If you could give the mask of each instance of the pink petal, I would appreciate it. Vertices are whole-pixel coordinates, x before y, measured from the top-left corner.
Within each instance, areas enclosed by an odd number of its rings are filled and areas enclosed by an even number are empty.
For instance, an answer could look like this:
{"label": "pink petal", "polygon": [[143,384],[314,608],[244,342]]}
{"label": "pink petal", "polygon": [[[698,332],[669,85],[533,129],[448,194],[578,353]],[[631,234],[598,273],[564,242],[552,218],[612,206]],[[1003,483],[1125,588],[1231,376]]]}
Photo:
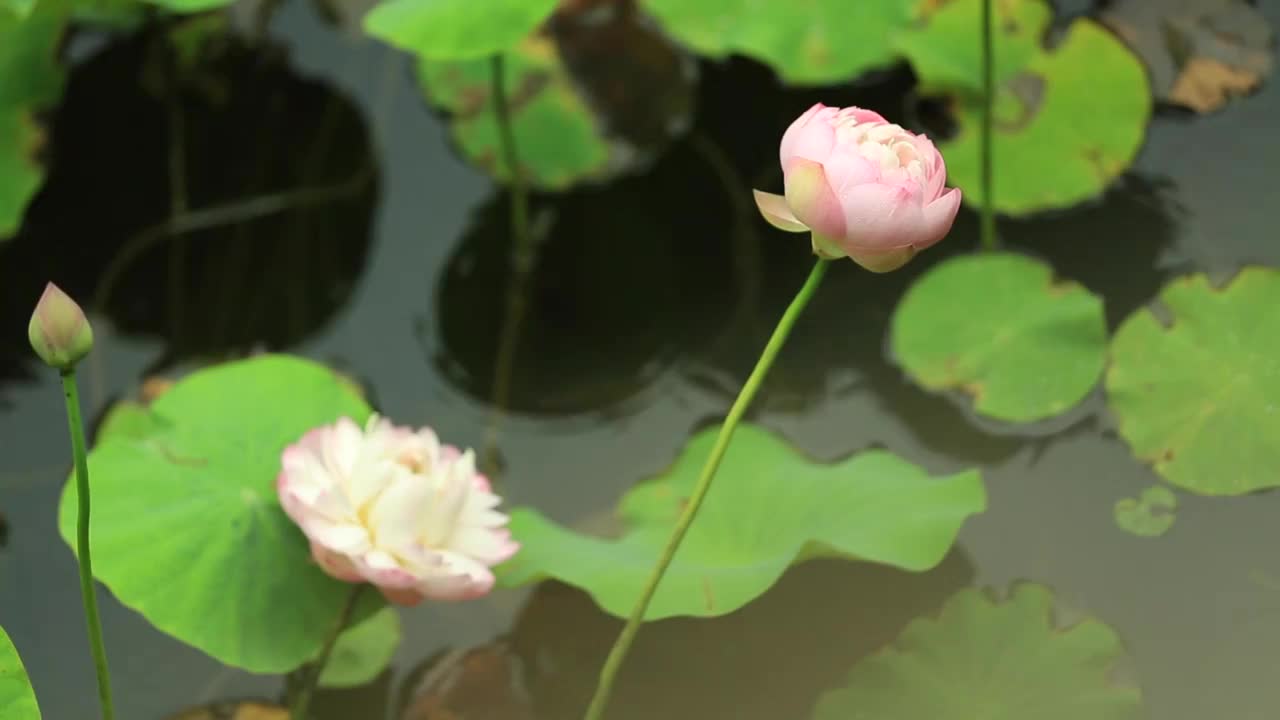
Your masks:
{"label": "pink petal", "polygon": [[853,151],[834,153],[822,164],[829,184],[838,197],[846,189],[858,185],[877,182],[881,176],[881,169],[879,164]]}
{"label": "pink petal", "polygon": [[875,273],[886,273],[900,268],[912,259],[917,252],[916,248],[908,246],[883,252],[858,251],[849,253],[848,257],[864,268]]}
{"label": "pink petal", "polygon": [[889,123],[886,119],[878,113],[870,110],[853,106],[842,108],[836,116],[841,120],[846,120],[852,118],[855,122],[860,124],[867,123]]}
{"label": "pink petal", "polygon": [[849,188],[840,198],[848,229],[842,244],[848,254],[852,254],[856,251],[882,252],[891,249],[913,245],[922,239],[925,233],[924,220],[920,204],[920,190],[919,186],[868,184]]}
{"label": "pink petal", "polygon": [[757,190],[753,190],[753,195],[758,209],[766,221],[774,227],[787,232],[806,232],[809,228],[796,219],[783,196]]}
{"label": "pink petal", "polygon": [[814,231],[833,238],[845,235],[846,219],[839,200],[829,184],[821,163],[799,158],[791,160],[791,165],[785,174],[785,199],[796,218]]}
{"label": "pink petal", "polygon": [[362,582],[364,579],[356,567],[347,556],[332,551],[313,541],[310,545],[312,557],[325,572],[336,579],[347,582]]}
{"label": "pink petal", "polygon": [[921,233],[922,239],[913,245],[918,249],[924,249],[938,242],[948,234],[957,215],[962,199],[961,191],[957,188],[953,188],[923,208],[923,227]]}
{"label": "pink petal", "polygon": [[419,577],[402,567],[398,561],[388,553],[382,550],[373,550],[352,558],[355,566],[366,580],[380,588],[402,589],[411,588],[419,581]]}
{"label": "pink petal", "polygon": [[923,193],[923,199],[926,204],[938,198],[943,190],[946,178],[945,164],[941,154],[925,135],[912,136],[912,141],[920,158],[925,173],[926,181]]}
{"label": "pink petal", "polygon": [[457,553],[445,552],[440,554],[444,562],[444,567],[422,579],[416,589],[428,598],[445,601],[452,601],[472,599],[485,595],[492,589],[495,579],[491,571],[484,565]]}
{"label": "pink petal", "polygon": [[817,103],[792,123],[784,133],[780,145],[779,161],[785,172],[792,159],[801,158],[822,162],[830,154],[835,138],[835,132],[829,120],[837,115],[837,109]]}

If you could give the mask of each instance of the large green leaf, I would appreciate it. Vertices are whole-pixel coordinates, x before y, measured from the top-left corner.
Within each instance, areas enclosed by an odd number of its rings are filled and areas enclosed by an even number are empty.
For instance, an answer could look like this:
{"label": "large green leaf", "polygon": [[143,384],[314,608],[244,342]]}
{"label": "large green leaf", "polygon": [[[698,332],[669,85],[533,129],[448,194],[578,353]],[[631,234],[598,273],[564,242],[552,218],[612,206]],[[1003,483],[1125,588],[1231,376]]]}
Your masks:
{"label": "large green leaf", "polygon": [[[504,86],[508,93],[513,134],[526,179],[535,186],[548,190],[563,190],[576,181],[601,177],[609,171],[611,149],[600,133],[595,118],[560,61],[554,44],[543,38],[530,38],[504,56]],[[451,134],[463,153],[500,179],[510,179],[510,171],[502,160],[499,126],[491,96],[491,63],[487,60],[444,62],[425,60],[420,63],[420,77],[430,101],[452,114]]]}
{"label": "large green leaf", "polygon": [[37,122],[36,113],[49,108],[60,99],[64,82],[64,71],[57,59],[57,50],[66,22],[65,10],[61,3],[45,0],[20,19],[17,15],[0,11],[0,241],[17,231],[28,203],[43,183],[44,169],[38,159],[45,142],[45,131]]}
{"label": "large green leaf", "polygon": [[[263,674],[289,671],[316,655],[351,586],[329,578],[312,562],[304,536],[280,508],[275,489],[282,450],[311,428],[348,416],[362,423],[372,411],[350,388],[329,369],[297,357],[266,355],[195,372],[177,383],[150,405],[151,429],[137,419],[138,407],[129,408],[129,422],[109,426],[88,457],[93,503],[92,537],[95,575],[123,602],[162,630],[225,663]],[[60,528],[64,539],[74,547],[76,503],[75,482],[69,481],[61,499]],[[367,601],[357,613],[361,619],[383,604],[376,593],[364,593]]]}
{"label": "large green leaf", "polygon": [[16,19],[23,19],[31,12],[35,5],[35,0],[0,0],[0,18],[4,18],[6,14],[10,15]]}
{"label": "large green leaf", "polygon": [[41,716],[29,678],[16,649],[5,630],[0,626],[0,718],[7,720],[39,720]]}
{"label": "large green leaf", "polygon": [[[675,616],[718,616],[734,611],[769,589],[791,564],[813,557],[847,557],[921,571],[935,566],[949,550],[964,519],[985,509],[985,491],[976,469],[937,479],[886,451],[872,450],[834,464],[814,464],[770,432],[748,425],[739,428],[718,472],[718,479],[652,601],[646,619],[652,620]],[[520,585],[551,577],[586,590],[610,614],[626,616],[641,591],[720,429],[714,426],[694,436],[669,471],[632,489],[622,500],[618,512],[628,531],[621,538],[608,540],[580,535],[551,522],[531,508],[513,511],[511,527],[523,550],[498,570],[504,585]]]}
{"label": "large green leaf", "polygon": [[1106,386],[1109,404],[1118,419],[1119,431],[1134,453],[1172,484],[1204,495],[1237,495],[1280,485],[1280,314],[1280,271],[1270,268],[1246,267],[1224,288],[1214,288],[1205,275],[1193,275],[1173,281],[1160,293],[1160,301],[1172,318],[1167,326],[1149,309],[1138,310],[1121,325],[1112,340]]}
{"label": "large green leaf", "polygon": [[700,52],[718,58],[739,52],[770,64],[785,82],[800,85],[831,84],[851,79],[863,72],[891,64],[897,57],[891,42],[894,33],[909,25],[917,0],[780,0],[769,2],[746,0],[641,0],[642,6],[654,15],[668,32]]}
{"label": "large green leaf", "polygon": [[948,602],[937,619],[919,619],[911,623],[891,646],[853,667],[847,687],[826,694],[818,704],[813,720],[1136,720],[1143,716],[1139,690],[1110,684],[1109,673],[1124,652],[1114,631],[1097,620],[1087,619],[1064,630],[1053,626],[1052,597],[1046,587],[1019,584],[1006,602],[996,604],[977,589],[962,590]]}
{"label": "large green leaf", "polygon": [[556,5],[556,0],[385,0],[366,15],[364,23],[367,32],[401,49],[415,53],[421,57],[439,60],[479,59],[510,49],[527,36],[551,14]]}
{"label": "large green leaf", "polygon": [[1079,403],[1097,383],[1105,366],[1106,330],[1102,301],[1075,283],[1055,282],[1051,268],[1031,258],[1010,253],[983,253],[953,258],[931,269],[911,287],[894,313],[891,328],[891,352],[912,378],[930,390],[959,389],[974,397],[976,412],[1004,421],[1027,422],[1058,415]]}
{"label": "large green leaf", "polygon": [[[993,146],[995,208],[1005,213],[1020,214],[1072,205],[1098,194],[1130,165],[1141,145],[1153,105],[1143,64],[1119,40],[1091,19],[1076,19],[1053,50],[1042,46],[1052,15],[1046,0],[1004,0],[993,3],[997,86]],[[954,137],[941,145],[951,183],[963,189],[965,201],[976,206],[982,203],[979,137],[982,105],[981,62],[979,32],[982,0],[952,0],[930,15],[928,22],[898,35],[895,46],[910,60],[925,93],[948,95],[958,128]]]}

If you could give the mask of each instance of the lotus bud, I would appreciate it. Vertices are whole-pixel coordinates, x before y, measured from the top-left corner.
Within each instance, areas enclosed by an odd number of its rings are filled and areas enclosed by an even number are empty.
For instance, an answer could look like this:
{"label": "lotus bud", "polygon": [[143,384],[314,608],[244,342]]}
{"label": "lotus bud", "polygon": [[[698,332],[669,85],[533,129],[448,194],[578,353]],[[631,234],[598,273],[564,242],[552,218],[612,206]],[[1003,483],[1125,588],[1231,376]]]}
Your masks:
{"label": "lotus bud", "polygon": [[89,323],[80,306],[57,286],[50,282],[46,286],[31,317],[28,330],[30,344],[38,356],[47,364],[64,372],[70,371],[93,348],[93,334]]}

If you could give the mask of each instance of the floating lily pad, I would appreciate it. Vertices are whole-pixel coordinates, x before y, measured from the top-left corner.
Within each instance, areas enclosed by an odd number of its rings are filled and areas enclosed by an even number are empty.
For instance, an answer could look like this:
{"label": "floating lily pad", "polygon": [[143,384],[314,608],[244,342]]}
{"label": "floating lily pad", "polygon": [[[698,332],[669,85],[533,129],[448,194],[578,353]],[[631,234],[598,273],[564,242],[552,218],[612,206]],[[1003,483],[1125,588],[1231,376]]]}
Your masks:
{"label": "floating lily pad", "polygon": [[890,647],[854,666],[846,687],[826,694],[819,702],[813,720],[923,720],[1136,720],[1143,716],[1141,694],[1136,688],[1113,685],[1108,676],[1124,651],[1115,632],[1098,620],[1086,619],[1066,629],[1054,627],[1051,593],[1044,586],[1019,584],[1006,602],[996,603],[976,588],[963,590],[947,602],[939,617],[914,620]]}
{"label": "floating lily pad", "polygon": [[[985,491],[976,469],[937,479],[886,451],[871,450],[834,464],[814,464],[770,432],[749,425],[739,427],[719,470],[716,482],[650,605],[646,620],[680,616],[718,616],[734,611],[768,590],[791,564],[815,557],[845,557],[920,571],[934,567],[949,550],[964,519],[985,509]],[[620,539],[602,539],[578,534],[553,523],[531,508],[513,511],[510,529],[522,544],[522,551],[498,569],[501,581],[509,587],[554,578],[587,591],[606,612],[622,617],[630,613],[691,490],[720,428],[712,427],[694,436],[669,471],[630,490],[620,503],[619,516],[628,529]]]}
{"label": "floating lily pad", "polygon": [[144,405],[129,399],[117,403],[108,409],[97,431],[96,442],[101,442],[108,438],[117,437],[124,439],[143,439],[156,429],[156,420]]}
{"label": "floating lily pad", "polygon": [[[1153,105],[1143,64],[1113,35],[1091,19],[1074,20],[1057,46],[1048,50],[1042,44],[1053,14],[1045,0],[1010,0],[992,3],[997,87],[993,125],[994,203],[997,210],[1015,215],[1072,205],[1098,194],[1131,164],[1141,145]],[[899,34],[895,45],[910,60],[925,94],[948,96],[957,127],[956,135],[941,145],[951,183],[963,189],[965,201],[976,206],[982,203],[979,138],[982,107],[981,58],[978,32],[982,0],[951,0],[930,15],[927,23]]]}
{"label": "floating lily pad", "polygon": [[1280,318],[1280,270],[1252,266],[1241,271],[1226,287],[1214,288],[1205,275],[1186,276],[1167,285],[1158,298],[1171,317],[1167,326],[1148,308],[1135,312],[1118,328],[1110,347],[1111,363],[1106,376],[1107,401],[1118,419],[1119,432],[1137,457],[1152,464],[1157,473],[1176,486],[1204,495],[1235,495],[1280,486]]}
{"label": "floating lily pad", "polygon": [[883,0],[852,2],[848,0],[807,0],[803,2],[761,2],[746,0],[641,0],[641,5],[658,19],[667,32],[702,53],[719,59],[738,52],[769,64],[785,82],[798,85],[820,85],[847,81],[864,72],[892,64],[898,56],[891,44],[892,35],[912,22],[916,0]]}
{"label": "floating lily pad", "polygon": [[[293,669],[317,654],[351,587],[328,577],[312,562],[304,536],[279,506],[275,489],[282,449],[313,427],[347,416],[362,423],[372,411],[333,372],[309,361],[282,355],[264,355],[195,372],[178,382],[149,406],[152,430],[132,419],[123,431],[103,433],[88,457],[93,503],[92,541],[95,574],[123,604],[139,612],[159,629],[229,665],[261,673],[282,673]],[[60,528],[64,540],[74,547],[76,496],[72,479],[61,497]],[[376,593],[367,593],[355,616],[361,620],[383,604]]]}
{"label": "floating lily pad", "polygon": [[0,242],[13,235],[20,224],[28,203],[43,183],[45,171],[39,159],[45,140],[45,132],[35,114],[56,104],[61,95],[64,82],[64,71],[57,59],[57,50],[65,25],[65,12],[60,3],[44,0],[20,19],[16,14],[0,12],[0,106]]}
{"label": "floating lily pad", "polygon": [[973,397],[976,412],[1005,422],[1031,422],[1061,414],[1079,403],[1097,383],[1105,366],[1106,330],[1102,300],[1075,283],[1054,280],[1052,268],[1028,257],[1008,253],[983,253],[953,258],[933,268],[910,288],[894,313],[891,326],[891,352],[914,380],[931,391],[958,389]]}
{"label": "floating lily pad", "polygon": [[6,720],[39,720],[41,716],[29,678],[16,649],[5,630],[0,627],[0,716]]}
{"label": "floating lily pad", "polygon": [[1127,498],[1117,501],[1114,507],[1114,516],[1116,524],[1123,530],[1139,537],[1156,537],[1162,535],[1171,528],[1176,518],[1175,513],[1178,504],[1176,495],[1169,489],[1158,485],[1154,485],[1143,490],[1138,498]]}
{"label": "floating lily pad", "polygon": [[367,32],[401,49],[435,60],[481,59],[512,48],[525,38],[552,13],[558,0],[390,0],[386,0],[372,9],[365,18],[364,25]]}
{"label": "floating lily pad", "polygon": [[319,679],[319,684],[324,687],[341,688],[360,686],[372,681],[387,668],[401,640],[401,626],[399,614],[394,607],[385,607],[342,633],[336,642],[329,660]]}
{"label": "floating lily pad", "polygon": [[[504,80],[515,141],[526,178],[533,185],[546,190],[561,190],[580,180],[604,177],[610,171],[611,147],[602,136],[590,108],[580,96],[559,57],[555,44],[546,38],[530,38],[505,55]],[[503,181],[511,178],[501,150],[499,126],[493,105],[491,89],[491,64],[488,60],[445,62],[426,60],[420,64],[420,77],[430,101],[452,114],[451,130],[455,141],[466,156]]]}

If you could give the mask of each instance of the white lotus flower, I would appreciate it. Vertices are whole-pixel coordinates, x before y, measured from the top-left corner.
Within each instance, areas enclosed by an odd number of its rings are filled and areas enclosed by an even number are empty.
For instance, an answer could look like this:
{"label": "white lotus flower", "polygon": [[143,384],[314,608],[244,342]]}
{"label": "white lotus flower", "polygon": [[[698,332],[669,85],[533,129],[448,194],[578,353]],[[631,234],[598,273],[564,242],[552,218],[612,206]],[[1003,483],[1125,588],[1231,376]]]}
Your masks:
{"label": "white lotus flower", "polygon": [[276,488],[283,508],[309,538],[313,557],[328,574],[345,582],[371,582],[392,602],[411,606],[425,599],[458,600],[483,596],[492,588],[495,579],[489,568],[511,557],[519,549],[506,528],[507,516],[495,510],[502,499],[492,492],[488,480],[475,470],[474,453],[440,443],[433,430],[399,427],[374,414],[363,431],[349,417],[310,431],[284,450]]}

